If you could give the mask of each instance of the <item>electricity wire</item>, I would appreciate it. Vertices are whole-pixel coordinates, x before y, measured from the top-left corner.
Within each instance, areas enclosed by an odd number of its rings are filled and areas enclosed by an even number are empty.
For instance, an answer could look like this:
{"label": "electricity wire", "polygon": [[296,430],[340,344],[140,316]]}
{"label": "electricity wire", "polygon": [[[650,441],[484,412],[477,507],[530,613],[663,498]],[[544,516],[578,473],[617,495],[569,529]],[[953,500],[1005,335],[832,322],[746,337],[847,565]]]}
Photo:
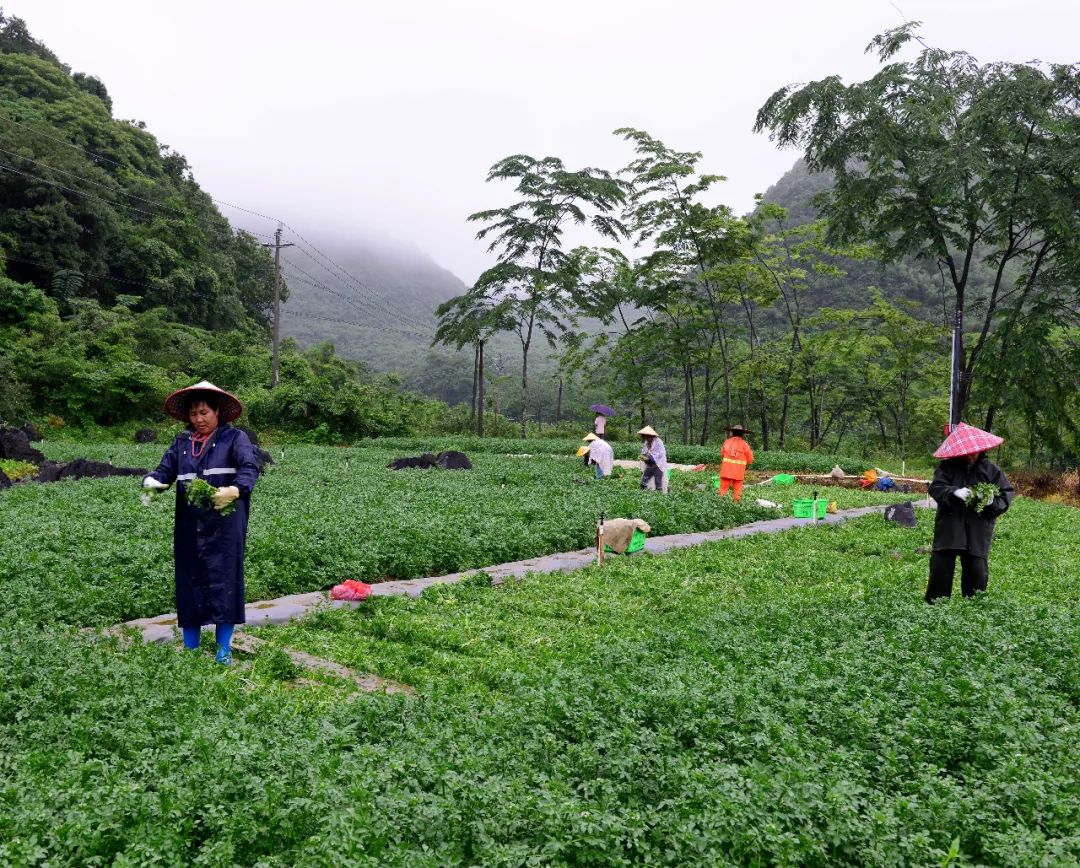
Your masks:
{"label": "electricity wire", "polygon": [[[71,271],[80,274],[80,276],[87,277],[81,273],[78,269],[67,267],[57,267],[42,262],[9,255],[0,250],[0,259],[36,266],[48,271],[55,273],[62,271]],[[155,288],[149,284],[142,282],[102,275],[91,278],[93,280],[105,280],[111,282],[127,284],[151,290]]]}
{"label": "electricity wire", "polygon": [[[300,277],[286,272],[287,280],[298,282],[324,291],[338,298],[365,315],[371,316],[373,314],[377,317],[389,315],[373,309],[369,306],[362,306],[354,299],[318,281],[309,273],[298,267],[295,263],[283,261],[283,265],[287,265],[292,269],[300,272],[306,277]],[[399,328],[396,324],[383,319],[378,322],[372,323],[373,327],[377,327],[395,331],[401,334],[426,340],[433,336],[431,332],[424,333]],[[362,325],[359,323],[350,323],[356,325]]]}
{"label": "electricity wire", "polygon": [[[211,201],[219,205],[273,222],[286,229],[299,241],[298,249],[336,278],[346,280],[377,303],[382,304],[387,298],[379,294],[317,247],[294,227],[282,220],[208,195]],[[0,119],[26,130],[45,139],[86,153],[97,161],[103,161],[140,175],[152,181],[157,180],[143,172],[72,142],[46,133],[39,129],[1,114]],[[106,199],[14,168],[0,162],[0,167],[64,190],[119,207],[123,207],[148,216],[152,215],[127,203]],[[418,329],[428,329],[429,325],[382,306],[383,312]],[[16,155],[35,164],[98,186],[105,187],[100,183],[56,168],[21,155]],[[150,201],[121,190],[122,194],[159,208],[178,209]],[[260,237],[273,239],[271,235],[243,230]]]}
{"label": "electricity wire", "polygon": [[110,200],[82,190],[68,186],[16,168],[0,161],[0,169],[8,171],[84,197],[110,206],[123,207],[149,217],[153,217],[156,215],[126,203]]}

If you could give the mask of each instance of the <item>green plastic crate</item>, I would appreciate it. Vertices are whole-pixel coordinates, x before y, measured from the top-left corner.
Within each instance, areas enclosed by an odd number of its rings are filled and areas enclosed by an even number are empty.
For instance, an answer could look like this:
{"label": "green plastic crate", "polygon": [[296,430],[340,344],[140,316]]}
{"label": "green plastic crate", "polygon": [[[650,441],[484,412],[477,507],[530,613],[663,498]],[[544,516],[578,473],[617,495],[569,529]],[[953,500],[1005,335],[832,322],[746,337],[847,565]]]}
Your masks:
{"label": "green plastic crate", "polygon": [[810,499],[797,499],[793,501],[794,517],[799,518],[812,518],[815,504],[818,519],[826,517],[827,507],[827,499],[819,499],[815,501]]}
{"label": "green plastic crate", "polygon": [[[630,543],[623,554],[632,554],[644,548],[646,538],[646,534],[639,529],[634,529]],[[615,553],[609,546],[605,544],[605,552],[610,553]]]}

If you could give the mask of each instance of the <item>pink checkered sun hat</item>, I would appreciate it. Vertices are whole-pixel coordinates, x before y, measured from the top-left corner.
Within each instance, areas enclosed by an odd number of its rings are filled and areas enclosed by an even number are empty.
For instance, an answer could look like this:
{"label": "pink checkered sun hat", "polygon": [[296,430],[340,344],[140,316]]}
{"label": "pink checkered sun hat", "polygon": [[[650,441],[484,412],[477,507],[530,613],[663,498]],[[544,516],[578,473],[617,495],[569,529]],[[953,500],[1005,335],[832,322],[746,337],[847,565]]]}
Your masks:
{"label": "pink checkered sun hat", "polygon": [[933,454],[933,457],[941,459],[960,457],[979,453],[998,446],[1004,442],[1003,438],[970,425],[960,422]]}

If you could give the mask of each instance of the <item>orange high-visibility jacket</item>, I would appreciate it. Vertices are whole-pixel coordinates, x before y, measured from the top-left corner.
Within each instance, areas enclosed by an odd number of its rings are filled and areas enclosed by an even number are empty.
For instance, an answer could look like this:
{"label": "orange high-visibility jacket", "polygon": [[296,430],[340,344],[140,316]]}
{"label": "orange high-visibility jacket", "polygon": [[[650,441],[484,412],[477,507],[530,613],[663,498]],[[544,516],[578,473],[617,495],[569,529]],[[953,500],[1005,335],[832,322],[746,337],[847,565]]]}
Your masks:
{"label": "orange high-visibility jacket", "polygon": [[721,464],[720,477],[732,480],[743,480],[745,473],[746,467],[753,463],[753,454],[749,445],[742,437],[734,436],[729,438],[723,443],[721,453]]}

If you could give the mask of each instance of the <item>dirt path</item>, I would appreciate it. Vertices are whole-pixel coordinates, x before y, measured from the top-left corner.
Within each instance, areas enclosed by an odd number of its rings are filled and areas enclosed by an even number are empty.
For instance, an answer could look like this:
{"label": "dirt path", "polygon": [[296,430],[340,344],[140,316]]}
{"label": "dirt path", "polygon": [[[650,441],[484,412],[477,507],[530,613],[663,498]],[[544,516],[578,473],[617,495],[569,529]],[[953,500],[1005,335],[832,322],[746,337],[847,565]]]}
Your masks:
{"label": "dirt path", "polygon": [[[596,553],[593,547],[549,555],[435,577],[381,582],[372,586],[372,596],[402,596],[417,597],[434,585],[456,583],[469,576],[486,573],[494,585],[532,573],[549,573],[579,569],[595,562]],[[801,527],[839,524],[850,519],[883,512],[887,503],[844,510],[817,521],[787,517],[761,521],[725,529],[654,537],[646,540],[645,551],[657,555],[673,550],[728,539],[764,533],[774,533]],[[328,600],[328,594],[320,591],[247,604],[246,609],[246,624],[237,628],[286,623],[304,617],[321,606],[356,607],[362,603]],[[128,628],[138,631],[145,642],[161,643],[175,641],[178,632],[175,614],[171,613],[151,618],[137,619],[108,629],[112,633]],[[916,501],[917,506],[927,507],[932,501]]]}

